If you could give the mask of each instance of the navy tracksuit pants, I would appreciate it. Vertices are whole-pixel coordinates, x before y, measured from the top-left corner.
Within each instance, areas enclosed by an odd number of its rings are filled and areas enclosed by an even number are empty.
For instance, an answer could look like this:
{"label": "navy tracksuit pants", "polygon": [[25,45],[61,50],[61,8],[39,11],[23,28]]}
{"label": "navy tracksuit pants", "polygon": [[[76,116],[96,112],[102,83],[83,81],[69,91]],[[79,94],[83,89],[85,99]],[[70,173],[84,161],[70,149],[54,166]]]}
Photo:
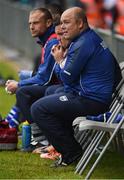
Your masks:
{"label": "navy tracksuit pants", "polygon": [[84,98],[76,94],[71,93],[67,93],[61,92],[62,93],[52,94],[54,95],[49,95],[38,100],[32,105],[31,110],[32,117],[34,122],[36,122],[43,132],[49,141],[55,148],[56,150],[62,154],[63,158],[68,158],[70,155],[75,153],[81,151],[81,147],[77,141],[75,140],[73,132],[72,123],[75,118],[79,116],[93,115],[97,115],[106,111],[108,107],[105,105],[99,102],[92,100]]}
{"label": "navy tracksuit pants", "polygon": [[28,85],[30,86],[25,86],[18,88],[17,92],[16,90],[16,95],[17,105],[20,109],[24,119],[29,120],[27,121],[32,122],[32,119],[30,109],[32,104],[37,100],[44,96],[46,90],[48,86],[32,85]]}

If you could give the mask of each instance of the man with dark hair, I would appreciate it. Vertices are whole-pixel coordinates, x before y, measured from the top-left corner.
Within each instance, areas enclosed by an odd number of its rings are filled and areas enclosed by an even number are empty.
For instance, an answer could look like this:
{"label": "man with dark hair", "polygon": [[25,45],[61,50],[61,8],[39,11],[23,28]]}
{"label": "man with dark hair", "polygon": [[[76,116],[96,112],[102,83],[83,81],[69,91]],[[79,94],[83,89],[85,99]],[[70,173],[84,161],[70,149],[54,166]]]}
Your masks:
{"label": "man with dark hair", "polygon": [[[43,96],[48,85],[52,84],[54,73],[54,69],[56,65],[55,61],[51,53],[51,49],[54,45],[58,43],[57,37],[55,33],[55,28],[53,25],[53,21],[51,13],[45,8],[38,8],[31,11],[29,17],[29,24],[30,30],[32,37],[38,38],[38,42],[42,47],[42,51],[41,64],[38,69],[37,73],[33,76],[29,78],[24,80],[20,80],[19,82],[12,80],[8,80],[6,84],[7,90],[11,92],[12,94],[16,92],[17,102],[17,108],[18,106],[25,119],[32,123],[31,126],[33,126],[32,119],[30,113],[30,107],[32,103]],[[45,140],[45,137],[41,135],[40,137],[38,133],[40,132],[37,127],[35,131],[36,135],[35,139],[38,143],[41,140]]]}
{"label": "man with dark hair", "polygon": [[48,10],[49,10],[52,15],[53,21],[55,25],[57,23],[58,25],[58,20],[60,23],[60,18],[63,11],[62,7],[59,5],[55,3],[49,3],[51,4],[47,4],[46,6]]}
{"label": "man with dark hair", "polygon": [[57,63],[60,64],[60,70],[59,74],[64,86],[64,91],[62,92],[47,96],[40,99],[34,103],[31,108],[31,112],[33,120],[38,124],[39,128],[43,131],[45,135],[54,147],[62,156],[52,167],[65,166],[70,164],[79,158],[82,154],[82,149],[80,145],[74,137],[72,125],[73,120],[78,116],[95,115],[106,112],[111,102],[113,92],[115,88],[115,84],[117,85],[121,78],[121,70],[118,71],[118,80],[116,80],[116,73],[119,66],[114,57],[103,41],[93,30],[89,28],[85,14],[80,7],[76,7],[65,10],[61,17],[61,26],[63,33],[64,38],[71,42],[67,52],[66,57],[63,58],[63,55],[61,46],[57,45],[52,49],[52,53]]}

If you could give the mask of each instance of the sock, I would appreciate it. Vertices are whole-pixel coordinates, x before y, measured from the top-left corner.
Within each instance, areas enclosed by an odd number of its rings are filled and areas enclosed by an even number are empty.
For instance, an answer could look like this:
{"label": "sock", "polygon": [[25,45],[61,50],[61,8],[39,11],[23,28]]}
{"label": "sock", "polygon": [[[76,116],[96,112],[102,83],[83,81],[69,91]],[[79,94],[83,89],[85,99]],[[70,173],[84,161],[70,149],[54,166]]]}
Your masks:
{"label": "sock", "polygon": [[[91,115],[86,116],[86,119],[100,122],[107,122],[112,113],[110,112],[106,112],[106,113],[95,116],[91,116]],[[122,118],[122,114],[120,112],[115,118],[113,122],[114,123],[119,123]]]}
{"label": "sock", "polygon": [[31,126],[31,131],[33,138],[33,142],[32,140],[31,144],[38,143],[42,144],[43,145],[47,145],[45,146],[49,145],[49,142],[48,141],[42,132],[39,128],[36,123],[32,123]]}
{"label": "sock", "polygon": [[14,106],[10,111],[6,117],[5,120],[6,121],[9,123],[9,127],[12,128],[17,128],[19,124],[19,119],[20,111],[18,107]]}

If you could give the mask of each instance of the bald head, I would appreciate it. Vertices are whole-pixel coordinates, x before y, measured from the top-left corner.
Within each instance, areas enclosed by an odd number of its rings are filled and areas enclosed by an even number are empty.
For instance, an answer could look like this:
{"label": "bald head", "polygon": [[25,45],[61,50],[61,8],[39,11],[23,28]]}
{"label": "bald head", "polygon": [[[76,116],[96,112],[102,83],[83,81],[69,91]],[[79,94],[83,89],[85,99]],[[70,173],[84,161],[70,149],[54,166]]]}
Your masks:
{"label": "bald head", "polygon": [[83,31],[87,28],[88,28],[88,25],[86,16],[82,8],[78,7],[74,7],[70,8],[64,11],[61,17],[61,22],[63,31],[65,38],[69,39],[73,39],[76,35],[77,36]]}
{"label": "bald head", "polygon": [[70,8],[64,11],[62,15],[67,15],[71,14],[72,16],[78,20],[78,19],[82,19],[83,23],[87,23],[87,18],[83,9],[79,7],[73,7],[71,8]]}

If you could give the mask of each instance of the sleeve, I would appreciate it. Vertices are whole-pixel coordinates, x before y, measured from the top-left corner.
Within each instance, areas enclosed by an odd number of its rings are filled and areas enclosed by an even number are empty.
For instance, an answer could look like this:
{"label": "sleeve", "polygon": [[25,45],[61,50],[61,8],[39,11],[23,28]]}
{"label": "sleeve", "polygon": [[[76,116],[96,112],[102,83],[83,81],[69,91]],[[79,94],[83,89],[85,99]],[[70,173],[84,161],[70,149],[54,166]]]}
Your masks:
{"label": "sleeve", "polygon": [[51,79],[53,71],[55,67],[55,61],[51,53],[51,50],[52,46],[59,43],[57,39],[54,39],[50,40],[47,44],[45,48],[44,58],[44,62],[45,63],[41,64],[40,65],[37,72],[35,76],[32,77],[25,80],[19,81],[19,86],[31,85],[35,84],[44,85],[48,83]]}

